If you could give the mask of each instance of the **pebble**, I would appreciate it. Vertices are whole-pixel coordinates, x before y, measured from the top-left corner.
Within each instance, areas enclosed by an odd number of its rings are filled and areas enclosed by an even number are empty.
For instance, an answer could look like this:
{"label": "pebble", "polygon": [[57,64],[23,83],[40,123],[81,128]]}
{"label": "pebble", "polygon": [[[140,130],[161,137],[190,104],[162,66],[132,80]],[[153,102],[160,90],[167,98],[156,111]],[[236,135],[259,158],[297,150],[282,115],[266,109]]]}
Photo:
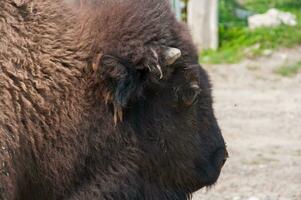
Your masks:
{"label": "pebble", "polygon": [[249,197],[248,200],[260,200],[260,199],[254,196],[253,197]]}

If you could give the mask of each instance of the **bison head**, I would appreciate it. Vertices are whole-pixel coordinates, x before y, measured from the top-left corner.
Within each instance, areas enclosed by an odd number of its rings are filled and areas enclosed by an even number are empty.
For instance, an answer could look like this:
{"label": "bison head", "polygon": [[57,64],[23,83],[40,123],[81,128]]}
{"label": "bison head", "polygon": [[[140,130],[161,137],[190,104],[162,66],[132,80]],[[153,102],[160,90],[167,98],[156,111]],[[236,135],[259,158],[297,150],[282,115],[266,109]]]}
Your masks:
{"label": "bison head", "polygon": [[[180,50],[173,48],[161,48],[161,51],[153,52],[147,62],[135,65],[131,61],[110,55],[102,56],[95,78],[102,81],[97,88],[102,88],[96,92],[103,94],[107,102],[113,109],[116,126],[122,126],[127,123],[135,132],[144,156],[143,162],[139,163],[143,179],[150,184],[155,184],[169,191],[186,194],[193,192],[202,187],[211,185],[215,183],[228,156],[223,138],[213,111],[210,82],[205,71],[198,65],[183,67],[175,61],[180,55]],[[188,98],[190,103],[186,104],[182,100]],[[157,62],[149,62],[154,56]],[[197,79],[186,76],[193,74]]]}

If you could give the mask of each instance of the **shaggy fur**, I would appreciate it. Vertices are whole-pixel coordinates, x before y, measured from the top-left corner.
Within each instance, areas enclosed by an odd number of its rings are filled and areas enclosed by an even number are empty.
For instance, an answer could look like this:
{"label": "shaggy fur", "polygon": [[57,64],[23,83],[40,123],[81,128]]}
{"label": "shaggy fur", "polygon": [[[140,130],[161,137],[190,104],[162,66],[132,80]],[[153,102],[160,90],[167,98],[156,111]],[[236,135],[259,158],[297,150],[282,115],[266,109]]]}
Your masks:
{"label": "shaggy fur", "polygon": [[[197,63],[197,54],[186,28],[176,21],[166,1],[158,0],[93,1],[59,0],[0,0],[0,173],[0,200],[50,200],[59,199],[82,200],[86,199],[117,200],[186,200],[196,189],[213,184],[218,177],[226,154],[225,145],[213,112],[210,84],[206,73]],[[181,49],[182,57],[172,66],[164,66],[161,49],[169,46]],[[160,79],[147,65],[161,64],[164,77]],[[201,94],[189,89],[194,81],[201,88]],[[154,49],[158,58],[153,53]]]}

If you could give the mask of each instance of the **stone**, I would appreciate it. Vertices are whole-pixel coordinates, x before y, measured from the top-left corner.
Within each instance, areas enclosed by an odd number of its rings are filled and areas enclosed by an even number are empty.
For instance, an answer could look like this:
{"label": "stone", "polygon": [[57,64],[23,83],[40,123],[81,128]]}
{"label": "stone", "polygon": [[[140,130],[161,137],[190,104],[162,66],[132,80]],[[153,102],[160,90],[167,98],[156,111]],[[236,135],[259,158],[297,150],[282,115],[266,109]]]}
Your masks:
{"label": "stone", "polygon": [[241,200],[241,197],[239,196],[235,196],[235,198],[234,196],[232,200]]}
{"label": "stone", "polygon": [[266,56],[271,56],[273,54],[273,50],[269,49],[265,49],[263,52],[263,55]]}
{"label": "stone", "polygon": [[240,19],[246,19],[251,16],[255,14],[254,13],[250,11],[244,9],[236,8],[235,11],[235,15]]}
{"label": "stone", "polygon": [[274,27],[278,26],[282,24],[292,26],[296,26],[297,24],[296,16],[294,14],[287,12],[283,12],[277,9],[273,8],[264,13],[265,14],[257,14],[249,17],[248,19],[249,27],[250,29],[254,29],[260,27]]}
{"label": "stone", "polygon": [[257,197],[253,196],[251,197],[250,197],[246,200],[261,200]]}

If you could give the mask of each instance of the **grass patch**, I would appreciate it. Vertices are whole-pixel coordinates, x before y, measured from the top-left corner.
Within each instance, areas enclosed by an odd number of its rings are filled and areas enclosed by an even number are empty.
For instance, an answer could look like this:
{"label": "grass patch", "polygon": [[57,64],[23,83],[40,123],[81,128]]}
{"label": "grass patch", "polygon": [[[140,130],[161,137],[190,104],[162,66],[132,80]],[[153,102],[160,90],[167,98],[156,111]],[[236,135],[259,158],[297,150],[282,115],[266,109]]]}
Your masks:
{"label": "grass patch", "polygon": [[[252,58],[263,54],[268,51],[274,50],[280,47],[292,47],[301,43],[301,1],[297,0],[241,0],[242,4],[238,4],[235,0],[220,0],[220,8],[219,30],[220,48],[216,51],[210,50],[206,50],[201,53],[201,62],[206,63],[234,63],[238,62],[244,58]],[[236,17],[235,12],[235,8],[243,8],[253,13],[261,13],[265,12],[270,8],[277,8],[283,11],[289,11],[297,16],[298,24],[297,26],[293,27],[283,25],[275,28],[259,28],[255,30],[249,30],[247,26],[247,20]]]}
{"label": "grass patch", "polygon": [[281,67],[276,70],[275,72],[280,75],[283,76],[287,77],[291,77],[295,75],[300,71],[301,71],[301,61],[295,64],[290,65]]}

